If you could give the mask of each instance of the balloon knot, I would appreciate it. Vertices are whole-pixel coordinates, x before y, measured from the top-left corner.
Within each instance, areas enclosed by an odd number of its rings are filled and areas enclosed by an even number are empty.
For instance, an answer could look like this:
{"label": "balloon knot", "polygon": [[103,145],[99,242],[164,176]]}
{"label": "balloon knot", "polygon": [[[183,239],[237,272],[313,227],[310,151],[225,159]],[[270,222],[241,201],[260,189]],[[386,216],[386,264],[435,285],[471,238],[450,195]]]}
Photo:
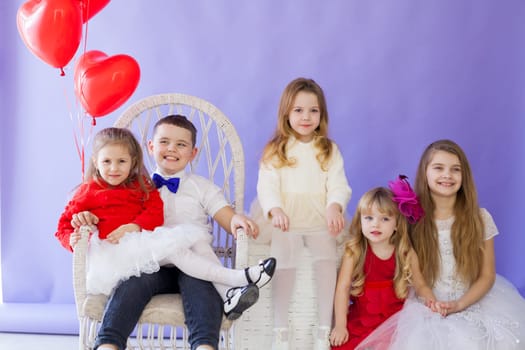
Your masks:
{"label": "balloon knot", "polygon": [[94,116],[92,119],[92,124],[91,122],[92,126],[96,126],[96,120]]}
{"label": "balloon knot", "polygon": [[60,76],[65,76],[65,73],[62,67],[60,69]]}

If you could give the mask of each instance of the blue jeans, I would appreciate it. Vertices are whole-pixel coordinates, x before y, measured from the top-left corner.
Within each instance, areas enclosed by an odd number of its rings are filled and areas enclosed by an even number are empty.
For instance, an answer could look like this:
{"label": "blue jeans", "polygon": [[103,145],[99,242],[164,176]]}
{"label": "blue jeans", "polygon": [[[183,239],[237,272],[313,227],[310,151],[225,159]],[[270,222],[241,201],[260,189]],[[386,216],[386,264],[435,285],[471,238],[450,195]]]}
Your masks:
{"label": "blue jeans", "polygon": [[201,345],[208,345],[218,348],[220,328],[223,314],[222,300],[211,283],[188,276],[175,267],[162,267],[158,272],[151,274],[143,274],[139,277],[133,277],[121,283],[116,289],[108,301],[100,329],[95,344],[95,349],[102,344],[114,344],[121,350],[125,349],[127,339],[133,330],[143,310],[152,297],[157,294],[181,293],[186,320],[186,324],[189,330],[189,341],[193,350]]}

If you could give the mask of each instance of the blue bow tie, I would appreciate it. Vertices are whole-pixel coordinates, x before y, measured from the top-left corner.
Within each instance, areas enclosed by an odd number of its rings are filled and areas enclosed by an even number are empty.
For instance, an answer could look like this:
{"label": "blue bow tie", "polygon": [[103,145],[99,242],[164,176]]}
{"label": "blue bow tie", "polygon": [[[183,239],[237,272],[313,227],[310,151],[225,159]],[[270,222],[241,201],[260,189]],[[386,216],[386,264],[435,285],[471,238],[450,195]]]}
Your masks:
{"label": "blue bow tie", "polygon": [[159,188],[163,186],[166,186],[171,192],[176,193],[178,189],[180,181],[180,178],[177,177],[175,178],[164,179],[163,177],[158,174],[155,173],[152,179],[156,187]]}

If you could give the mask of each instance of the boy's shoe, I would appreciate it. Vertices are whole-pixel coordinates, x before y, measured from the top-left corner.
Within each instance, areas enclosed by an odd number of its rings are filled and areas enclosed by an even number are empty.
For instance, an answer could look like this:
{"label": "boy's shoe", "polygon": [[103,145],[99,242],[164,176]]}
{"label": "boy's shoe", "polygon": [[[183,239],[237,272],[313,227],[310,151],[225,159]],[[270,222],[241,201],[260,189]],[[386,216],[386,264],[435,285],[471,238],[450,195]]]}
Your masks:
{"label": "boy's shoe", "polygon": [[258,265],[259,269],[259,275],[255,281],[251,278],[249,271],[251,268],[245,268],[245,274],[247,281],[251,284],[255,284],[259,288],[261,288],[269,282],[272,278],[275,271],[276,265],[276,258],[271,257],[264,260],[260,261]]}
{"label": "boy's shoe", "polygon": [[250,284],[243,287],[237,287],[231,288],[226,292],[227,299],[224,303],[224,312],[228,320],[235,320],[239,318],[245,310],[251,306],[256,303],[259,297],[259,288],[254,284]]}

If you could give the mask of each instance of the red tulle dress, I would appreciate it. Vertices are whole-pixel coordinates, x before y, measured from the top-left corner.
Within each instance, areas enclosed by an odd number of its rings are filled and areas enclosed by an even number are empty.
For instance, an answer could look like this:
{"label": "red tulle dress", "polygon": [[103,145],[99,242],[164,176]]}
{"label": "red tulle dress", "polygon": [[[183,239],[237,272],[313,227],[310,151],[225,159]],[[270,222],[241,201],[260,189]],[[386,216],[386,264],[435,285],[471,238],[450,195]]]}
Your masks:
{"label": "red tulle dress", "polygon": [[394,290],[393,281],[396,263],[394,251],[391,257],[386,260],[382,260],[375,255],[370,247],[368,247],[364,266],[365,276],[365,282],[363,290],[363,294],[358,297],[350,297],[351,303],[349,307],[347,319],[347,327],[349,334],[349,339],[344,345],[331,347],[334,350],[352,350],[377,327],[388,318],[402,308],[405,299],[398,299]]}

